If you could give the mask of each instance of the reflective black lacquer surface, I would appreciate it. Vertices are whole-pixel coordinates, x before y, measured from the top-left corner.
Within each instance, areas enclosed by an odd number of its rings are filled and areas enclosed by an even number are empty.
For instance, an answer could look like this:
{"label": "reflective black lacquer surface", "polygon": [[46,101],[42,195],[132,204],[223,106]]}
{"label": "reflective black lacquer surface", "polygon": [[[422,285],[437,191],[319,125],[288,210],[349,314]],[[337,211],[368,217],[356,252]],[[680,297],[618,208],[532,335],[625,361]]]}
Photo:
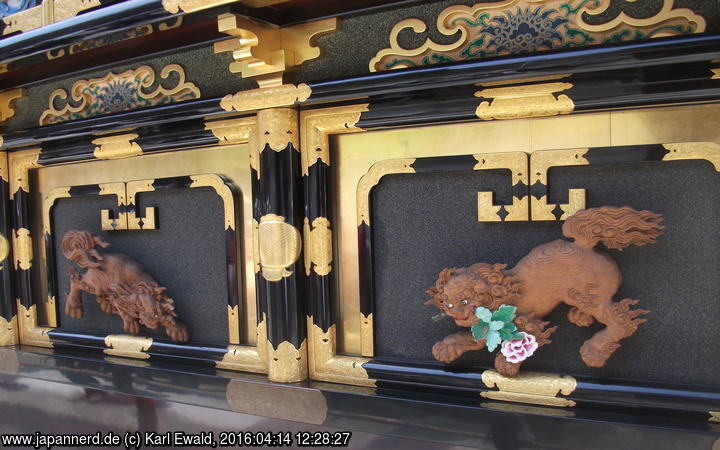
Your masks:
{"label": "reflective black lacquer surface", "polygon": [[[140,361],[86,356],[54,356],[50,350],[24,348],[21,352],[10,349],[0,350],[0,404],[6,413],[0,425],[0,433],[106,433],[183,431],[187,433],[213,432],[216,440],[224,432],[247,432],[352,431],[349,448],[454,449],[468,447],[489,449],[548,448],[619,449],[711,449],[720,436],[720,425],[691,423],[680,417],[672,419],[626,414],[601,413],[590,410],[554,408],[487,401],[471,394],[450,397],[424,392],[352,387],[323,383],[307,383],[288,386],[266,383],[264,377]],[[261,392],[269,401],[264,404],[253,403],[254,392]],[[296,392],[301,392],[305,399],[297,402]]]}

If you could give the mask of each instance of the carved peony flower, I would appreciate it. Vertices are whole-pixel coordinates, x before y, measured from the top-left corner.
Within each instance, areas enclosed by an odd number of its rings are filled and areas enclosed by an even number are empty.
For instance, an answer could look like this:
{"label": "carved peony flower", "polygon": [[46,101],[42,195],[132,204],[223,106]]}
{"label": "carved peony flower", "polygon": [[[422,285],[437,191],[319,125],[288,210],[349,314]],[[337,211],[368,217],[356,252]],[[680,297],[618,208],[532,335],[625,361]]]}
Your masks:
{"label": "carved peony flower", "polygon": [[518,363],[523,361],[534,354],[535,350],[539,347],[534,336],[525,332],[520,332],[523,338],[510,341],[505,341],[502,343],[501,350],[507,361],[511,363]]}

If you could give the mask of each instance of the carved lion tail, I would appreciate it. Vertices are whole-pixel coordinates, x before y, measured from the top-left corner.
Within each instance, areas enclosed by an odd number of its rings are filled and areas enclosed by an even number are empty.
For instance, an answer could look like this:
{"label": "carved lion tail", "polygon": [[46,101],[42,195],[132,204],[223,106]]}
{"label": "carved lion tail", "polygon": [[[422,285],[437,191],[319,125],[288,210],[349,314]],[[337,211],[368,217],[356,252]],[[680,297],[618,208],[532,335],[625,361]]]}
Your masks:
{"label": "carved lion tail", "polygon": [[602,241],[607,248],[621,250],[631,245],[641,246],[654,243],[659,235],[663,233],[662,216],[650,211],[638,211],[630,207],[599,207],[579,211],[567,219],[562,228],[564,236],[574,239],[576,244],[590,249]]}

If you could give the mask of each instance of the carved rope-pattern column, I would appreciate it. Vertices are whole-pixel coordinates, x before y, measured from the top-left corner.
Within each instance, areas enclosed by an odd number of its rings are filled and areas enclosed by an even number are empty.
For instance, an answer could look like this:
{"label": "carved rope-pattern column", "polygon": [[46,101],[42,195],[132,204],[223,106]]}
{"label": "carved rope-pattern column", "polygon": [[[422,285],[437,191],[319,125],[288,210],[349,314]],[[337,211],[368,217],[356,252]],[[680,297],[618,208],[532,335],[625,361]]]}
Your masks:
{"label": "carved rope-pattern column", "polygon": [[258,123],[257,136],[254,143],[258,153],[254,168],[258,176],[258,203],[257,247],[259,258],[259,294],[265,297],[267,311],[268,359],[268,376],[271,381],[282,382],[297,382],[307,378],[307,363],[306,332],[304,320],[304,275],[302,263],[299,259],[302,243],[299,231],[302,227],[302,193],[300,189],[300,159],[298,137],[298,112],[291,108],[274,108],[258,111],[257,116]]}
{"label": "carved rope-pattern column", "polygon": [[1,297],[0,302],[0,345],[14,345],[18,343],[18,328],[16,310],[12,288],[12,279],[13,269],[9,242],[8,237],[11,232],[11,213],[9,191],[8,155],[3,150],[0,154],[0,195],[2,199],[0,206],[0,293]]}

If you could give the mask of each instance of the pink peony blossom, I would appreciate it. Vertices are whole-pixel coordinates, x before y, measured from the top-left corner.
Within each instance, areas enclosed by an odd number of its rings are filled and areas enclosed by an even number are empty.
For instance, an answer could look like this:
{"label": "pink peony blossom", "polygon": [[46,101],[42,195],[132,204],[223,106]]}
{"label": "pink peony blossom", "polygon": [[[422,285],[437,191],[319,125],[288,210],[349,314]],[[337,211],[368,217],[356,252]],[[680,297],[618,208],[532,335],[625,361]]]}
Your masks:
{"label": "pink peony blossom", "polygon": [[505,341],[502,343],[501,352],[509,363],[518,363],[523,361],[533,355],[534,351],[539,347],[534,336],[525,332],[520,332],[523,336],[522,338],[510,341]]}

